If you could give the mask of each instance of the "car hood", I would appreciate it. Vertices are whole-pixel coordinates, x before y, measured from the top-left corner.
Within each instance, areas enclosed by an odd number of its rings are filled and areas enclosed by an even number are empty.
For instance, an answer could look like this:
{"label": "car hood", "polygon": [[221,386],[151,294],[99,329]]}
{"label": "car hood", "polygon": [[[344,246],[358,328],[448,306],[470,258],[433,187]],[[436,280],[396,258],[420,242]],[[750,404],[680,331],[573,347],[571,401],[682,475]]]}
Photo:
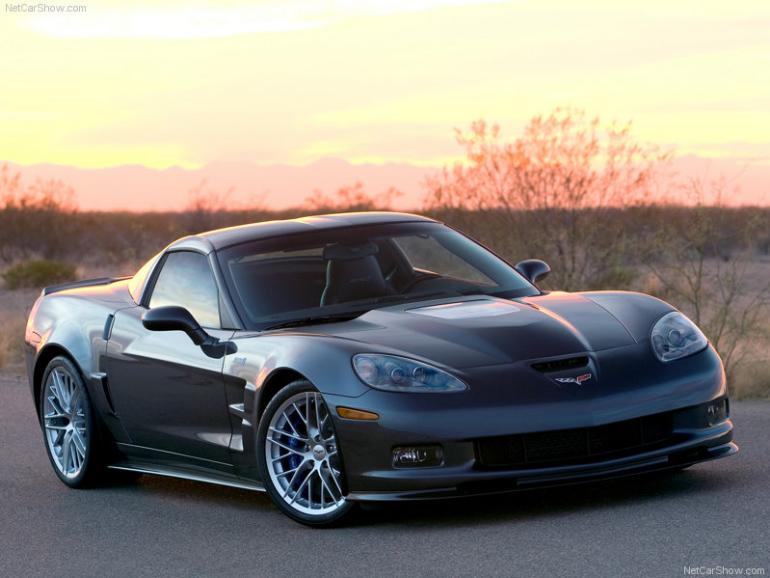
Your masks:
{"label": "car hood", "polygon": [[373,310],[352,321],[318,326],[302,332],[354,340],[362,352],[384,351],[423,358],[449,367],[464,368],[510,363],[525,360],[550,358],[632,345],[647,337],[652,323],[671,307],[656,299],[633,293],[551,293],[534,297],[512,300],[482,296],[407,304]]}

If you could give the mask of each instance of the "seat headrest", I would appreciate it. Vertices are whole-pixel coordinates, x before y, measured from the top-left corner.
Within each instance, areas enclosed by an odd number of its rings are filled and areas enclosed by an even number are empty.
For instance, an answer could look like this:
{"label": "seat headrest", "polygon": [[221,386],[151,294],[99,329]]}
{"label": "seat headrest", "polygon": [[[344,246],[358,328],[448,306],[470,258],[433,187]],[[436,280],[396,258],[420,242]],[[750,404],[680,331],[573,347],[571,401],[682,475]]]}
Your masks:
{"label": "seat headrest", "polygon": [[372,242],[356,245],[343,245],[338,243],[327,245],[323,251],[323,259],[330,261],[347,261],[356,260],[375,255],[379,252],[378,246]]}

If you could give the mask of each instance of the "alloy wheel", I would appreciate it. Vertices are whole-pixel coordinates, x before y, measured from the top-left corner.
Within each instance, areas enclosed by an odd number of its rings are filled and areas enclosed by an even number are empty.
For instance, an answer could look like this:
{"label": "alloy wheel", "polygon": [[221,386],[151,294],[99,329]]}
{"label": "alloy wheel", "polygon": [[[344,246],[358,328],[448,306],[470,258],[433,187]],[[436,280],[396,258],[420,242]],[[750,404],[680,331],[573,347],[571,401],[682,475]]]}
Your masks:
{"label": "alloy wheel", "polygon": [[346,504],[342,485],[342,469],[335,435],[328,409],[321,395],[315,392],[301,392],[290,397],[274,412],[269,424],[264,447],[267,469],[272,483],[282,499],[294,510],[310,516],[324,516],[337,511]]}
{"label": "alloy wheel", "polygon": [[52,460],[61,475],[69,479],[77,478],[83,469],[87,457],[89,436],[83,387],[77,379],[61,365],[51,369],[45,382],[43,408],[43,422],[46,440]]}

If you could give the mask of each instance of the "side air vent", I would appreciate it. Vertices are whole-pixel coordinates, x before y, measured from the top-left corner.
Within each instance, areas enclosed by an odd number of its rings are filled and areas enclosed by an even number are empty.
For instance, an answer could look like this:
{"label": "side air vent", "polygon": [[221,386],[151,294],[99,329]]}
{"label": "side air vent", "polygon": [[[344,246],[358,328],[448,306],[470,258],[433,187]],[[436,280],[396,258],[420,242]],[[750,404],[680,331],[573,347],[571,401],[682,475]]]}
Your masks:
{"label": "side air vent", "polygon": [[579,356],[577,357],[545,361],[532,364],[532,368],[543,373],[562,371],[572,369],[585,367],[588,363],[588,356]]}

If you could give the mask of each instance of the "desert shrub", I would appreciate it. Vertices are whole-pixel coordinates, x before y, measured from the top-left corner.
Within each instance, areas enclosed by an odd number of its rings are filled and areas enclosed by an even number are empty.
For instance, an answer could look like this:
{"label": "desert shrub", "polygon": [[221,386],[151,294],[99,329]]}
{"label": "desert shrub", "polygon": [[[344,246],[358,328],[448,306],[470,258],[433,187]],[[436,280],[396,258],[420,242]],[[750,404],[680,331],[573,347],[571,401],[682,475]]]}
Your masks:
{"label": "desert shrub", "polygon": [[2,331],[0,331],[0,368],[20,364],[23,362],[23,352],[24,330],[26,322],[25,317],[24,307],[11,310],[4,303],[0,303],[0,326],[2,326]]}
{"label": "desert shrub", "polygon": [[402,196],[401,192],[392,187],[377,194],[367,193],[362,182],[357,182],[352,185],[340,187],[334,194],[329,195],[317,189],[309,196],[305,200],[303,208],[312,213],[360,211],[389,210],[396,198]]}
{"label": "desert shrub", "polygon": [[77,209],[74,190],[59,180],[38,180],[31,184],[23,184],[19,174],[12,174],[6,165],[0,168],[0,260],[8,263],[20,259],[27,259],[37,256],[55,259],[78,251]]}
{"label": "desert shrub", "polygon": [[[767,320],[770,313],[770,279],[760,278],[755,283],[751,274],[757,252],[754,242],[765,226],[761,211],[745,220],[741,228],[731,226],[729,222],[735,213],[717,205],[697,205],[689,210],[686,224],[673,219],[661,226],[656,234],[650,235],[642,259],[651,279],[657,287],[657,293],[687,314],[703,330],[723,359],[728,379],[732,379],[736,368],[757,354],[757,346],[768,337]],[[690,186],[702,199],[707,185],[694,181]]]}
{"label": "desert shrub", "polygon": [[770,399],[770,367],[768,366],[767,359],[757,359],[755,360],[746,360],[739,366],[735,368],[734,376],[729,385],[729,392],[731,396],[737,399]]}
{"label": "desert shrub", "polygon": [[463,212],[480,212],[487,217],[483,241],[505,253],[514,248],[550,262],[554,271],[549,280],[553,287],[568,290],[595,288],[598,279],[614,280],[618,274],[618,256],[628,249],[630,232],[624,227],[626,211],[648,201],[657,175],[667,156],[654,147],[637,144],[632,138],[628,126],[604,125],[579,111],[559,109],[547,116],[532,118],[519,137],[507,142],[502,139],[498,126],[476,121],[467,132],[457,131],[457,141],[466,150],[466,162],[456,164],[427,181],[426,207],[432,210],[457,215]]}
{"label": "desert shrub", "polygon": [[38,288],[74,280],[76,276],[76,271],[74,267],[66,263],[48,260],[31,260],[16,264],[7,269],[2,275],[7,288],[12,290],[24,288]]}

